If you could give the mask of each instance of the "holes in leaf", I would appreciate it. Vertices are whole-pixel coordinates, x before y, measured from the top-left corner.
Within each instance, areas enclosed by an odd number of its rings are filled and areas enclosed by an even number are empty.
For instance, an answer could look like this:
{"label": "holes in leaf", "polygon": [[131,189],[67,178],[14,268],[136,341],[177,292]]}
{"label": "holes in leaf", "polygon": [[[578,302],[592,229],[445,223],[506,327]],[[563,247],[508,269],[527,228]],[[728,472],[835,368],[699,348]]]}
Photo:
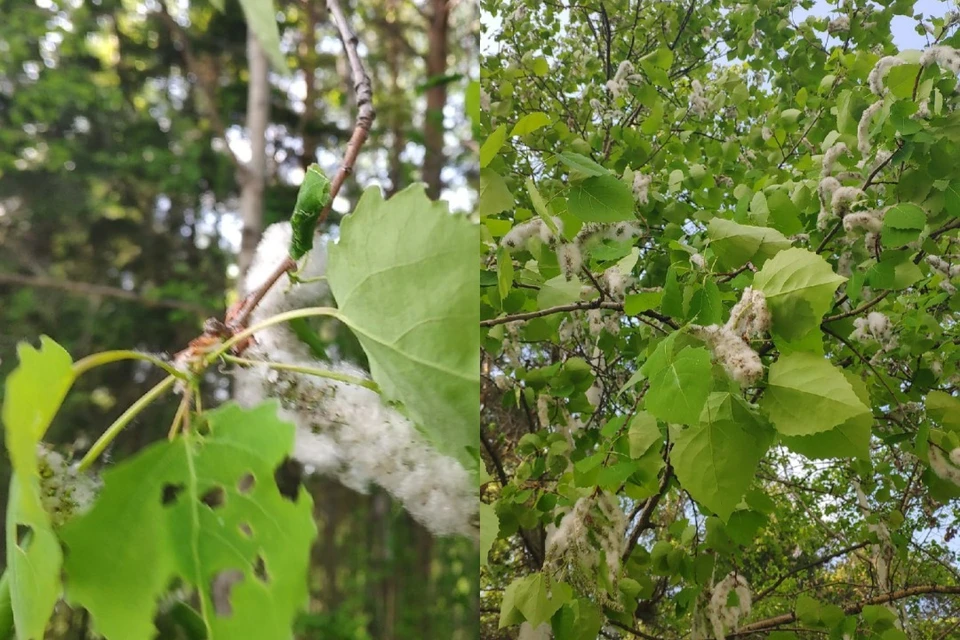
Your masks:
{"label": "holes in leaf", "polygon": [[223,487],[219,485],[216,485],[208,490],[200,497],[200,501],[212,509],[216,509],[224,505],[226,497],[226,493]]}
{"label": "holes in leaf", "polygon": [[238,480],[237,487],[238,493],[245,494],[249,493],[256,483],[256,479],[252,473],[246,473]]}
{"label": "holes in leaf", "polygon": [[163,506],[168,506],[175,502],[180,493],[185,489],[185,485],[182,483],[175,484],[167,483],[162,486],[161,502]]}
{"label": "holes in leaf", "polygon": [[252,538],[253,534],[253,531],[249,523],[245,522],[240,522],[238,527],[241,533],[248,538]]}
{"label": "holes in leaf", "polygon": [[299,494],[299,490],[303,469],[302,464],[292,458],[286,457],[280,464],[275,471],[274,478],[280,494],[291,501],[296,502]]}
{"label": "holes in leaf", "polygon": [[232,588],[237,584],[243,581],[244,575],[242,571],[234,569],[230,569],[216,573],[211,582],[211,598],[216,615],[223,617],[227,617],[233,614],[232,604],[230,600]]}
{"label": "holes in leaf", "polygon": [[16,546],[25,551],[26,551],[31,541],[32,528],[28,525],[17,523],[16,528]]}
{"label": "holes in leaf", "polygon": [[265,565],[265,562],[262,556],[258,554],[253,566],[254,573],[258,579],[265,583],[269,583],[270,578]]}

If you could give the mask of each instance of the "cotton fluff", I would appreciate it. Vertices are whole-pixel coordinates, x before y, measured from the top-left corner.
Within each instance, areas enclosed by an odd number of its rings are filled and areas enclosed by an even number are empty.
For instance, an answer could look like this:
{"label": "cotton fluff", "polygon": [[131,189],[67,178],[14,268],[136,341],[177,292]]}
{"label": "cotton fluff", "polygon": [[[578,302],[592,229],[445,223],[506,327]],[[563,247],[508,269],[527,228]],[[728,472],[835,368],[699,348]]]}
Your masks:
{"label": "cotton fluff", "polygon": [[925,260],[931,267],[934,270],[946,277],[951,278],[960,276],[960,262],[952,264],[940,256],[934,255],[928,255]]}
{"label": "cotton fluff", "polygon": [[903,64],[903,60],[895,56],[884,56],[879,60],[871,71],[868,76],[868,85],[872,93],[878,96],[883,96],[890,91],[883,85],[883,80],[890,68]]}
{"label": "cotton fluff", "polygon": [[750,347],[748,340],[763,334],[770,330],[771,318],[764,294],[747,286],[740,299],[731,311],[730,317],[725,325],[711,325],[707,326],[691,325],[692,331],[709,345],[715,359],[733,379],[743,386],[751,386],[760,380],[763,374],[762,362],[758,353]]}
{"label": "cotton fluff", "polygon": [[941,67],[950,71],[955,74],[960,72],[960,53],[952,47],[944,45],[938,45],[926,48],[920,58],[920,65],[927,66],[936,63]]}
{"label": "cotton fluff", "polygon": [[600,405],[603,391],[602,386],[595,382],[585,393],[585,397],[592,406],[596,407]]}
{"label": "cotton fluff", "polygon": [[545,394],[540,394],[537,399],[537,415],[541,428],[545,428],[549,426],[551,422],[549,417],[550,413],[550,402],[549,397]]}
{"label": "cotton fluff", "polygon": [[628,282],[626,277],[616,264],[606,269],[602,276],[602,280],[605,287],[612,298],[616,300],[623,300]]}
{"label": "cotton fluff", "polygon": [[847,215],[855,202],[865,194],[861,189],[854,187],[839,187],[833,193],[831,199],[831,207],[834,215],[841,217]]}
{"label": "cotton fluff", "polygon": [[547,534],[544,570],[556,579],[563,580],[572,585],[580,595],[596,597],[602,604],[619,609],[613,597],[604,591],[600,592],[597,577],[602,555],[604,562],[603,566],[608,573],[615,594],[620,575],[621,557],[625,549],[627,520],[616,498],[605,493],[580,498],[571,510],[565,514],[556,528]]}
{"label": "cotton fluff", "polygon": [[865,156],[869,154],[872,148],[870,137],[870,126],[874,117],[883,108],[883,100],[878,100],[865,109],[862,113],[857,127],[858,147],[858,151]]}
{"label": "cotton fluff", "polygon": [[822,171],[821,173],[824,178],[831,175],[834,167],[840,156],[845,154],[849,154],[849,150],[846,144],[842,142],[837,142],[825,151],[822,161]]}
{"label": "cotton fluff", "polygon": [[616,99],[619,97],[629,88],[629,82],[634,70],[632,63],[626,60],[621,62],[614,77],[606,83],[606,87]]}
{"label": "cotton fluff", "polygon": [[[373,482],[380,485],[400,501],[412,516],[437,535],[460,534],[476,537],[479,532],[478,503],[469,472],[455,459],[435,451],[407,418],[368,388],[324,378],[258,365],[236,371],[238,403],[250,407],[269,397],[280,400],[280,417],[296,424],[295,456],[311,471],[334,476],[350,488],[365,493]],[[308,349],[284,323],[255,333],[257,343],[246,351],[250,359],[312,367],[360,378],[369,378],[364,371],[346,363],[317,362]],[[277,313],[319,303],[328,292],[325,282],[293,284],[285,277],[268,292],[250,318],[253,325]],[[290,223],[277,223],[266,230],[246,279],[247,290],[257,287],[276,266],[278,253],[285,253],[290,241]],[[316,277],[324,274],[326,243],[317,242],[308,258],[306,275]]]}
{"label": "cotton fluff", "polygon": [[595,337],[600,335],[604,327],[604,323],[601,309],[591,309],[587,311],[588,327],[590,335]]}
{"label": "cotton fluff", "polygon": [[99,477],[80,471],[76,465],[69,464],[62,455],[40,443],[37,448],[38,469],[40,480],[40,497],[43,508],[50,515],[53,526],[57,528],[75,517],[87,512],[92,506],[103,485]]}
{"label": "cotton fluff", "polygon": [[841,187],[840,182],[834,177],[824,177],[818,185],[818,193],[821,204],[821,208],[817,220],[817,227],[822,230],[826,230],[833,216],[830,206],[833,194]]}
{"label": "cotton fluff", "polygon": [[[727,631],[736,631],[742,619],[749,615],[752,607],[752,598],[748,583],[742,575],[732,572],[718,584],[714,588],[708,607],[708,615],[714,631],[715,638],[719,640],[725,639]],[[738,601],[736,605],[728,605],[731,593],[735,593]]]}
{"label": "cotton fluff", "polygon": [[529,622],[525,621],[521,624],[519,631],[518,640],[550,640],[553,636],[551,627],[549,623],[542,623],[534,628]]}
{"label": "cotton fluff", "polygon": [[649,188],[652,181],[652,176],[638,172],[634,173],[632,188],[635,199],[639,204],[644,205],[648,204],[649,200]]}
{"label": "cotton fluff", "polygon": [[707,115],[711,107],[710,102],[704,94],[704,88],[702,84],[698,79],[691,82],[691,93],[689,98],[690,108],[690,112],[696,117],[701,118]]}
{"label": "cotton fluff", "polygon": [[859,342],[878,342],[885,352],[891,350],[897,346],[897,339],[893,332],[892,324],[887,316],[879,312],[873,311],[865,317],[855,318],[854,323],[855,330],[850,334],[850,338]]}
{"label": "cotton fluff", "polygon": [[832,35],[844,32],[849,31],[850,27],[850,21],[849,17],[845,15],[841,15],[828,23],[827,28],[828,34]]}
{"label": "cotton fluff", "polygon": [[553,247],[561,237],[563,230],[563,221],[558,217],[552,217],[550,218],[558,232],[554,233],[547,224],[543,223],[539,226],[539,235],[542,242]]}
{"label": "cotton fluff", "polygon": [[501,240],[501,245],[511,251],[522,249],[530,238],[540,235],[542,227],[546,227],[540,218],[535,218],[517,225],[510,230]]}
{"label": "cotton fluff", "polygon": [[699,271],[707,271],[707,265],[706,260],[702,254],[698,253],[691,254],[690,260],[691,264]]}
{"label": "cotton fluff", "polygon": [[882,210],[870,210],[846,214],[843,218],[843,225],[846,232],[851,235],[856,235],[868,232],[873,233],[879,233],[882,228]]}
{"label": "cotton fluff", "polygon": [[558,246],[556,250],[559,264],[567,281],[573,279],[581,268],[582,262],[582,255],[579,247],[573,243],[563,243]]}

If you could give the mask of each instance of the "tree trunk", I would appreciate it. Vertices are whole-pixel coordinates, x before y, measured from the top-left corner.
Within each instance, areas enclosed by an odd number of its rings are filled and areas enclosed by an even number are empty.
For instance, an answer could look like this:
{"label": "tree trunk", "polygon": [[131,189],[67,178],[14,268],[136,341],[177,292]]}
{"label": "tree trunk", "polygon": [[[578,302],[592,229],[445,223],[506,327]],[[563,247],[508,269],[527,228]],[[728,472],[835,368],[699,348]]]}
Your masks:
{"label": "tree trunk", "polygon": [[[399,40],[402,36],[397,29],[384,29],[383,34],[387,39],[387,59],[391,82],[390,86],[391,104],[390,124],[391,140],[388,163],[388,175],[390,186],[386,193],[387,197],[392,195],[404,187],[404,174],[401,156],[406,143],[404,128],[406,119],[403,104],[404,100],[403,91],[399,84],[400,70],[400,44]],[[386,6],[388,15],[396,15],[397,0],[388,0]]]}
{"label": "tree trunk", "polygon": [[249,71],[249,78],[246,121],[246,128],[251,150],[251,158],[240,178],[241,189],[240,210],[243,225],[241,247],[238,262],[241,277],[245,274],[253,258],[263,228],[263,208],[266,177],[266,129],[269,116],[269,95],[268,62],[265,52],[252,31],[248,30],[247,42]]}
{"label": "tree trunk", "polygon": [[[427,195],[433,199],[438,199],[442,188],[441,172],[445,162],[443,147],[444,140],[443,111],[447,98],[446,84],[441,82],[427,90],[427,106],[425,118],[425,155],[422,170],[422,178],[427,186]],[[431,0],[432,11],[428,36],[429,47],[426,59],[427,76],[429,81],[438,81],[447,71],[449,8],[447,0]]]}

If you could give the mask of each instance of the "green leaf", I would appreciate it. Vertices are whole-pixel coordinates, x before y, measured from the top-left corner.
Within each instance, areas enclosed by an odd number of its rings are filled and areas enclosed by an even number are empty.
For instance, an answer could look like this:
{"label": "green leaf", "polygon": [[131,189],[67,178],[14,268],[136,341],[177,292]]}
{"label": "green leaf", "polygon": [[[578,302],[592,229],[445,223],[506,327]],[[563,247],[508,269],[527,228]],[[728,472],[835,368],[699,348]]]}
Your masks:
{"label": "green leaf", "polygon": [[568,200],[569,212],[584,222],[614,222],[634,220],[634,200],[630,188],[612,175],[591,177],[581,182],[571,185]]}
{"label": "green leaf", "polygon": [[821,356],[800,352],[783,355],[770,368],[767,390],[761,401],[761,406],[769,416],[775,428],[782,434],[790,436],[804,436],[827,431],[850,419],[870,412],[869,407],[862,402],[842,372]]}
{"label": "green leaf", "polygon": [[513,136],[520,136],[528,134],[550,124],[552,120],[546,113],[540,112],[535,112],[523,116],[515,125],[510,135]]}
{"label": "green leaf", "polygon": [[539,309],[545,309],[561,305],[569,304],[576,301],[580,298],[580,292],[581,286],[580,282],[576,277],[568,281],[563,275],[559,275],[545,282],[541,287],[537,297],[537,304]]}
{"label": "green leaf", "polygon": [[722,316],[722,305],[720,292],[716,283],[711,279],[707,279],[702,286],[698,288],[691,297],[688,317],[691,321],[702,325],[719,324]]}
{"label": "green leaf", "polygon": [[497,252],[497,259],[498,289],[501,299],[506,298],[512,286],[514,270],[511,256],[505,247],[500,247]]}
{"label": "green leaf", "polygon": [[285,57],[281,51],[280,44],[280,36],[276,10],[273,0],[239,0],[249,29],[253,30],[257,40],[267,56],[275,72],[286,76],[289,72]]}
{"label": "green leaf", "polygon": [[585,176],[592,177],[610,175],[610,172],[587,156],[573,152],[562,152],[556,156],[562,163],[572,170]]}
{"label": "green leaf", "polygon": [[543,199],[532,178],[528,178],[525,183],[526,188],[531,201],[537,214],[552,233],[557,234],[560,233],[552,216],[551,216],[546,204]]}
{"label": "green leaf", "polygon": [[[867,411],[848,419],[838,426],[826,431],[805,436],[782,436],[781,441],[791,450],[812,459],[826,459],[848,457],[855,457],[865,460],[869,460],[871,431],[874,417]],[[849,382],[855,394],[865,406],[869,407],[870,402],[869,392],[864,382],[856,375],[843,371],[844,378]]]}
{"label": "green leaf", "polygon": [[485,167],[496,157],[506,138],[506,125],[500,125],[484,142],[481,147],[479,156],[481,169]]}
{"label": "green leaf", "polygon": [[935,390],[928,393],[925,399],[925,405],[928,415],[939,423],[946,429],[960,432],[960,399],[952,396],[945,392]]}
{"label": "green leaf", "polygon": [[800,342],[812,332],[817,331],[822,317],[830,308],[835,290],[846,279],[834,273],[829,263],[820,256],[804,249],[792,248],[780,252],[766,263],[755,276],[753,286],[764,293],[772,316],[772,332],[776,342]]}
{"label": "green leaf", "polygon": [[899,99],[908,98],[912,96],[913,90],[917,77],[921,70],[920,64],[903,64],[890,68],[884,80],[884,84],[893,96]]}
{"label": "green leaf", "polygon": [[61,548],[50,519],[41,502],[37,446],[57,412],[74,380],[71,357],[63,348],[48,337],[42,336],[39,350],[24,342],[18,345],[19,366],[10,373],[5,383],[2,417],[5,430],[5,441],[12,468],[6,525],[7,576],[15,628],[18,640],[44,637],[44,630],[61,593]]}
{"label": "green leaf", "polygon": [[650,292],[643,292],[635,294],[629,294],[625,297],[624,304],[624,313],[627,315],[637,315],[645,311],[657,308],[660,304],[663,295],[663,291],[654,291]]}
{"label": "green leaf", "polygon": [[571,587],[564,583],[551,580],[542,573],[535,573],[513,581],[504,592],[501,608],[500,629],[512,623],[514,611],[520,613],[523,619],[535,627],[546,622],[566,603],[572,599],[573,592]]}
{"label": "green leaf", "polygon": [[496,514],[495,508],[491,505],[484,503],[480,503],[479,507],[480,523],[480,565],[484,567],[487,563],[487,557],[499,533],[499,520]]}
{"label": "green leaf", "polygon": [[640,127],[642,133],[646,135],[653,135],[659,130],[663,122],[664,108],[662,100],[657,99],[651,108],[649,114]]}
{"label": "green leaf", "polygon": [[779,231],[765,227],[745,225],[721,218],[712,218],[708,225],[707,235],[710,240],[710,247],[717,256],[721,266],[727,269],[735,269],[749,262],[753,262],[757,268],[780,251],[790,248],[790,241]]}
{"label": "green leaf", "polygon": [[652,368],[645,371],[650,380],[650,387],[645,398],[645,408],[661,421],[696,425],[712,386],[711,363],[710,353],[704,348],[685,347],[677,355],[666,357],[666,363],[663,367]]}
{"label": "green leaf", "polygon": [[330,248],[328,278],[342,320],[356,334],[370,362],[371,374],[388,400],[401,402],[414,422],[440,451],[457,458],[469,469],[476,467],[476,458],[468,452],[478,443],[479,369],[480,334],[479,321],[479,273],[474,260],[479,242],[479,228],[464,216],[451,214],[445,202],[432,202],[425,196],[423,184],[416,184],[384,201],[377,187],[367,188],[352,214],[342,220],[340,241]]}
{"label": "green leaf", "polygon": [[317,221],[321,212],[329,203],[331,199],[330,190],[330,182],[315,163],[308,166],[303,182],[299,189],[291,221],[292,233],[290,249],[290,254],[293,259],[297,260],[312,250],[315,229]]}
{"label": "green leaf", "polygon": [[688,429],[673,428],[671,438],[674,444],[670,454],[670,460],[681,486],[699,502],[716,513],[723,521],[727,521],[751,484],[758,464],[770,444],[769,429],[758,420],[739,397],[726,393],[711,393],[698,420]]}
{"label": "green leaf", "polygon": [[675,268],[672,264],[667,270],[661,301],[661,310],[665,315],[678,318],[683,316],[683,295]]}
{"label": "green leaf", "polygon": [[645,411],[639,411],[632,419],[629,426],[628,435],[630,454],[631,458],[637,459],[644,455],[653,445],[661,441],[662,437],[656,419],[649,413]]}
{"label": "green leaf", "polygon": [[[62,537],[69,550],[65,563],[68,600],[89,610],[96,630],[109,639],[136,640],[153,638],[157,600],[176,576],[197,589],[209,639],[287,637],[296,612],[308,602],[307,577],[310,547],[316,532],[309,493],[302,486],[282,495],[274,475],[293,447],[294,426],[278,419],[276,402],[270,402],[246,412],[231,403],[206,415],[209,433],[201,436],[196,429],[173,441],[160,441],[103,473],[103,490],[90,512],[64,525]],[[220,583],[233,572],[238,580],[215,601],[213,582]],[[229,616],[221,607],[230,606]]]}
{"label": "green leaf", "polygon": [[479,127],[481,120],[481,102],[480,104],[481,89],[479,81],[473,80],[468,83],[464,94],[465,108],[466,112],[474,127]]}
{"label": "green leaf", "polygon": [[547,61],[543,57],[539,57],[534,60],[533,67],[534,74],[540,77],[546,76],[549,72],[549,67]]}
{"label": "green leaf", "polygon": [[897,247],[916,240],[926,225],[926,215],[923,209],[913,203],[901,203],[886,211],[884,215],[881,240],[884,247]]}
{"label": "green leaf", "polygon": [[603,625],[605,617],[598,606],[586,598],[580,598],[564,605],[557,616],[556,628],[554,632],[554,640],[595,640]]}
{"label": "green leaf", "polygon": [[478,212],[481,217],[491,216],[514,207],[514,197],[501,176],[496,172],[488,168],[480,169],[479,199]]}
{"label": "green leaf", "polygon": [[788,192],[783,188],[770,194],[767,198],[767,202],[769,209],[769,224],[784,235],[792,235],[802,231],[803,226],[799,219],[800,211],[796,204],[792,201]]}

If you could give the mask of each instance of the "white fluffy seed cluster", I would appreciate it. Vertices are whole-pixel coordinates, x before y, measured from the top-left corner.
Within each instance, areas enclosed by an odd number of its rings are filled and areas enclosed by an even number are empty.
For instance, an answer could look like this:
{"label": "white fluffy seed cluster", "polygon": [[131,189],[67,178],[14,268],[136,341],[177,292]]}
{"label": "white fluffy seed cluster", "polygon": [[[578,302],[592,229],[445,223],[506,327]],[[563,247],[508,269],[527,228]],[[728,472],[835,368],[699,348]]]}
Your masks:
{"label": "white fluffy seed cluster", "polygon": [[960,487],[960,448],[956,448],[950,451],[948,456],[944,456],[939,447],[931,446],[929,449],[929,457],[930,467],[937,476]]}
{"label": "white fluffy seed cluster", "polygon": [[557,248],[557,255],[560,266],[566,280],[573,279],[582,266],[582,255],[579,246],[574,243],[562,243]]}
{"label": "white fluffy seed cluster", "polygon": [[883,81],[890,68],[903,64],[903,60],[895,56],[885,56],[880,58],[874,67],[868,75],[868,85],[872,93],[881,97],[890,92],[884,85]]}
{"label": "white fluffy seed cluster", "polygon": [[833,216],[831,203],[833,195],[842,185],[837,178],[830,176],[822,178],[818,185],[818,194],[821,206],[817,221],[817,225],[820,230],[826,230],[828,227]]}
{"label": "white fluffy seed cluster", "polygon": [[849,154],[849,150],[846,144],[842,142],[837,142],[825,151],[822,160],[822,168],[821,175],[825,178],[831,176],[834,168],[838,160],[842,155]]}
{"label": "white fluffy seed cluster", "polygon": [[883,108],[883,100],[878,100],[865,109],[862,113],[857,127],[858,147],[858,151],[865,156],[871,152],[872,146],[870,138],[870,127],[875,115]]}
{"label": "white fluffy seed cluster", "polygon": [[879,312],[873,311],[865,317],[855,318],[854,323],[855,330],[850,334],[850,338],[859,342],[878,342],[884,351],[889,351],[895,348],[898,344],[897,338],[894,334],[892,324],[887,316]]}
{"label": "white fluffy seed cluster", "polygon": [[625,550],[627,520],[615,497],[605,494],[580,498],[569,512],[564,515],[558,526],[547,534],[544,569],[555,578],[569,582],[581,595],[597,597],[601,603],[618,607],[606,591],[598,593],[597,573],[602,555],[605,560],[605,567],[610,577],[610,582],[615,587],[619,580],[621,567],[621,556]]}
{"label": "white fluffy seed cluster", "polygon": [[634,73],[634,68],[631,62],[627,61],[623,61],[619,65],[614,77],[606,83],[606,87],[616,99],[625,93],[629,87],[629,82],[641,79],[643,77]]}
{"label": "white fluffy seed cluster", "polygon": [[854,205],[864,194],[862,190],[856,187],[842,186],[837,188],[832,192],[831,201],[831,206],[834,216],[842,217],[849,213]]}
{"label": "white fluffy seed cluster", "polygon": [[633,178],[632,188],[635,200],[642,205],[648,204],[649,200],[649,188],[652,182],[652,176],[647,174],[636,172]]}
{"label": "white fluffy seed cluster", "polygon": [[[413,517],[437,535],[459,534],[476,537],[479,531],[478,504],[470,474],[456,459],[436,452],[408,419],[369,388],[325,378],[270,368],[264,364],[236,371],[236,396],[241,405],[252,406],[269,397],[281,401],[280,416],[296,425],[295,457],[311,471],[333,476],[352,489],[365,493],[374,482],[394,496]],[[363,370],[345,363],[319,361],[286,325],[281,323],[256,333],[257,343],[249,348],[246,356],[256,360],[311,367],[360,378],[369,378]],[[329,294],[325,281],[293,284],[285,276],[267,293],[251,317],[252,325],[280,312],[316,304]],[[287,253],[291,236],[290,223],[278,223],[266,229],[246,279],[247,290],[258,287]],[[325,274],[326,256],[325,242],[317,242],[300,274],[307,279]]]}
{"label": "white fluffy seed cluster", "polygon": [[925,259],[932,269],[947,278],[952,278],[960,276],[960,262],[954,263],[936,255],[929,255]]}
{"label": "white fluffy seed cluster", "polygon": [[706,116],[711,111],[711,101],[705,96],[703,84],[698,80],[691,81],[691,93],[689,97],[690,105],[689,109],[692,114],[698,118]]}
{"label": "white fluffy seed cluster", "polygon": [[865,233],[870,233],[875,234],[881,232],[882,226],[883,216],[886,210],[880,209],[869,210],[846,214],[843,218],[843,225],[846,232],[850,235],[861,235]]}
{"label": "white fluffy seed cluster", "polygon": [[[741,620],[748,616],[752,607],[752,598],[748,583],[744,577],[732,571],[719,583],[715,586],[708,607],[708,617],[713,628],[715,639],[720,640],[725,640],[727,631],[737,631]],[[735,593],[738,601],[737,605],[728,605],[731,593]]]}
{"label": "white fluffy seed cluster", "polygon": [[950,71],[955,74],[960,73],[960,53],[955,48],[944,45],[936,45],[925,49],[920,58],[920,64],[925,67],[935,63],[939,66]]}
{"label": "white fluffy seed cluster", "polygon": [[827,34],[833,35],[849,31],[850,27],[850,21],[849,17],[845,15],[841,15],[829,22],[827,26]]}
{"label": "white fluffy seed cluster", "polygon": [[628,283],[628,279],[617,265],[613,265],[605,270],[602,276],[602,282],[607,291],[614,300],[623,300]]}
{"label": "white fluffy seed cluster", "polygon": [[563,229],[563,224],[560,218],[552,217],[552,221],[557,229],[556,235],[542,219],[538,217],[522,223],[512,228],[501,240],[501,245],[511,251],[522,249],[530,238],[539,236],[543,243],[552,246],[556,244]]}
{"label": "white fluffy seed cluster", "polygon": [[525,621],[521,624],[519,631],[518,640],[550,640],[553,636],[552,630],[549,623],[542,623],[535,628],[529,622]]}
{"label": "white fluffy seed cluster", "polygon": [[102,486],[102,482],[99,477],[79,471],[77,465],[71,464],[59,453],[41,444],[37,448],[41,503],[50,516],[54,527],[59,527],[71,519],[84,513],[91,507]]}
{"label": "white fluffy seed cluster", "polygon": [[691,326],[693,332],[706,342],[713,353],[714,358],[734,380],[743,386],[752,386],[763,376],[763,367],[759,354],[750,347],[749,340],[761,336],[770,329],[771,318],[764,294],[760,291],[747,287],[743,292],[740,300],[731,311],[730,317],[725,325]]}

